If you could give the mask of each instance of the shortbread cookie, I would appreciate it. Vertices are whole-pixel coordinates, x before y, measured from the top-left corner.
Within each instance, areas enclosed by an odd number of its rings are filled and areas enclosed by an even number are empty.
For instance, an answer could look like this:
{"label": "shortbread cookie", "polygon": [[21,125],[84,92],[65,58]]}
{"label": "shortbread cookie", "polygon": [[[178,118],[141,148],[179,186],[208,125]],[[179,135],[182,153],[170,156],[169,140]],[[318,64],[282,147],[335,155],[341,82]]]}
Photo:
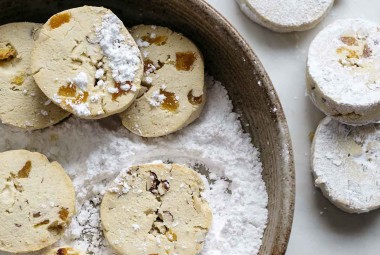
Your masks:
{"label": "shortbread cookie", "polygon": [[362,125],[378,121],[380,121],[380,28],[376,23],[359,19],[348,19],[346,20],[338,20],[319,33],[312,43],[310,47],[307,66],[308,68],[308,92],[310,97],[313,102],[321,111],[343,123],[354,125]]}
{"label": "shortbread cookie", "polygon": [[142,83],[143,87],[138,99],[126,111],[121,114],[123,125],[135,134],[145,137],[156,137],[166,135],[181,129],[191,123],[198,118],[202,110],[206,100],[204,81],[204,65],[202,56],[199,50],[192,42],[182,35],[174,32],[167,28],[161,27],[140,25],[131,29],[131,33],[140,48],[144,58],[144,75]]}
{"label": "shortbread cookie", "polygon": [[312,167],[315,180],[315,185],[321,189],[323,193],[331,202],[344,211],[351,213],[361,213],[370,211],[380,207],[380,124],[370,124],[365,126],[355,127],[342,124],[336,121],[327,116],[320,124],[315,134],[312,149]]}
{"label": "shortbread cookie", "polygon": [[92,7],[87,6],[64,11],[53,16],[43,25],[35,46],[32,56],[32,68],[37,84],[50,99],[64,109],[82,118],[94,119],[101,118],[126,110],[136,97],[139,90],[143,68],[141,57],[138,47],[120,19],[109,10],[101,7]]}
{"label": "shortbread cookie", "polygon": [[152,254],[163,255],[170,254],[193,255],[198,254],[202,248],[207,233],[212,221],[212,213],[207,203],[201,196],[204,186],[200,176],[193,170],[179,164],[146,164],[130,167],[127,171],[123,171],[106,192],[101,205],[101,219],[105,237],[117,253],[133,255],[144,254]]}
{"label": "shortbread cookie", "polygon": [[311,29],[321,22],[333,6],[334,0],[264,0],[236,0],[242,10],[251,20],[264,27],[276,32],[282,32],[303,31]]}
{"label": "shortbread cookie", "polygon": [[30,67],[31,61],[31,52],[35,44],[34,39],[41,25],[34,23],[10,23],[0,27],[0,120],[5,124],[31,130],[45,128],[59,122],[70,114],[52,103],[37,86],[32,76],[32,72]]}
{"label": "shortbread cookie", "polygon": [[85,253],[81,252],[80,251],[75,249],[71,247],[62,247],[58,248],[55,248],[47,252],[45,255],[86,255]]}
{"label": "shortbread cookie", "polygon": [[69,223],[75,211],[75,195],[73,185],[69,177],[61,166],[56,162],[50,163],[48,159],[42,154],[21,150],[17,150],[0,153],[0,250],[15,253],[37,251],[50,245],[60,239]]}

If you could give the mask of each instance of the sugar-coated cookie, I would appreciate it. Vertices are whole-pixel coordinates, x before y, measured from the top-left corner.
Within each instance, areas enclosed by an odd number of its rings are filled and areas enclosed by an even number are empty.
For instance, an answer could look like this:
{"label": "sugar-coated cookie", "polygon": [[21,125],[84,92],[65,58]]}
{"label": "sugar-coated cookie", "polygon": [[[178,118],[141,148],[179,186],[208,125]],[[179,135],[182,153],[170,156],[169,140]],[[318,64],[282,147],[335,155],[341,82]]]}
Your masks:
{"label": "sugar-coated cookie", "polygon": [[47,255],[86,255],[86,254],[80,251],[75,249],[75,248],[64,246],[66,247],[61,247],[52,249],[46,253],[44,254]]}
{"label": "sugar-coated cookie", "polygon": [[123,171],[106,192],[101,205],[101,219],[105,237],[117,253],[133,255],[144,254],[152,254],[163,255],[170,254],[193,255],[198,254],[201,250],[207,233],[212,221],[212,213],[207,203],[201,196],[204,186],[200,176],[193,170],[179,164],[146,164],[130,167],[127,171]]}
{"label": "sugar-coated cookie", "polygon": [[120,19],[109,10],[101,7],[86,6],[64,11],[53,16],[44,24],[38,37],[32,56],[32,68],[36,82],[43,92],[54,102],[64,109],[82,118],[94,119],[101,118],[126,110],[136,97],[139,90],[143,68],[141,57],[138,47]]}
{"label": "sugar-coated cookie", "polygon": [[0,153],[0,251],[18,253],[36,251],[44,248],[56,242],[63,234],[71,219],[75,212],[75,194],[73,185],[69,177],[61,166],[56,162],[50,163],[48,159],[43,155],[38,153],[21,150],[15,150]]}
{"label": "sugar-coated cookie", "polygon": [[308,88],[308,93],[312,101],[321,111],[343,123],[354,125],[362,125],[379,121],[380,119],[380,71],[380,26],[372,22],[360,19],[346,19],[344,20],[339,20],[330,25],[317,35],[310,47],[307,64]]}
{"label": "sugar-coated cookie", "polygon": [[242,10],[251,20],[264,27],[276,32],[282,32],[303,31],[311,29],[323,20],[333,6],[334,0],[255,0],[236,0]]}
{"label": "sugar-coated cookie", "polygon": [[35,44],[35,39],[41,26],[40,24],[22,22],[24,23],[12,23],[0,26],[0,119],[2,123],[21,128],[31,130],[45,128],[59,122],[70,114],[51,102],[38,87],[33,78],[31,68],[31,52]]}
{"label": "sugar-coated cookie", "polygon": [[144,75],[142,83],[142,90],[139,96],[131,106],[124,112],[121,115],[123,125],[135,134],[145,137],[156,137],[166,135],[181,129],[188,125],[198,118],[202,110],[206,100],[204,81],[204,65],[202,55],[196,46],[188,39],[182,35],[174,32],[167,28],[154,26],[140,25],[131,29],[131,33],[138,45],[144,58]]}
{"label": "sugar-coated cookie", "polygon": [[312,149],[312,168],[315,179],[315,185],[320,188],[325,196],[335,205],[346,212],[353,213],[362,213],[370,211],[380,207],[380,124],[372,124],[356,127],[343,124],[327,116],[319,125],[315,134]]}

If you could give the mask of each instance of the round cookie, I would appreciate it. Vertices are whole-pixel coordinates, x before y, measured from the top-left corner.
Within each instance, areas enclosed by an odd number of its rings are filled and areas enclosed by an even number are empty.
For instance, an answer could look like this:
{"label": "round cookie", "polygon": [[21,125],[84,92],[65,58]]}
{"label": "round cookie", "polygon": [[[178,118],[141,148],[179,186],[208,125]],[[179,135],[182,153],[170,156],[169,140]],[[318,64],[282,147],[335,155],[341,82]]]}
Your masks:
{"label": "round cookie", "polygon": [[156,137],[166,135],[181,129],[191,123],[198,118],[202,110],[206,100],[204,81],[204,65],[202,55],[198,49],[192,42],[182,35],[174,32],[167,28],[154,26],[141,25],[133,28],[130,31],[137,43],[144,57],[144,75],[142,83],[143,88],[139,96],[131,106],[124,112],[121,115],[123,125],[132,132],[143,137]]}
{"label": "round cookie", "polygon": [[358,19],[348,19],[344,20],[339,20],[330,25],[317,35],[310,47],[307,64],[308,88],[308,93],[312,101],[321,111],[343,123],[354,125],[362,125],[375,122],[380,120],[380,47],[379,43],[380,39],[380,27],[375,23],[369,21]]}
{"label": "round cookie", "polygon": [[303,31],[311,29],[321,22],[333,6],[334,0],[280,0],[282,1],[274,0],[236,0],[242,10],[251,20],[264,27],[276,32],[283,32]]}
{"label": "round cookie", "polygon": [[35,80],[43,92],[54,102],[64,109],[82,118],[93,119],[102,118],[126,110],[136,97],[139,90],[143,68],[141,57],[138,47],[120,19],[109,10],[102,7],[95,7],[85,6],[78,8],[66,10],[53,16],[43,25],[32,54],[32,68]]}
{"label": "round cookie", "polygon": [[74,248],[65,246],[66,247],[63,247],[55,248],[51,250],[44,254],[47,255],[86,255],[86,254],[75,249]]}
{"label": "round cookie", "polygon": [[144,254],[156,254],[160,255],[173,254],[191,255],[198,254],[201,250],[207,233],[212,221],[212,213],[207,203],[201,196],[204,186],[200,176],[193,170],[177,164],[147,164],[130,167],[127,171],[123,171],[113,183],[104,196],[101,206],[101,219],[105,237],[117,253],[133,255]]}
{"label": "round cookie", "polygon": [[315,185],[320,188],[325,196],[335,205],[344,211],[351,213],[362,213],[370,211],[380,207],[380,124],[371,124],[364,126],[355,127],[342,124],[336,121],[327,116],[319,125],[315,134],[312,149],[312,168],[315,179]]}
{"label": "round cookie", "polygon": [[5,124],[29,130],[42,129],[57,123],[67,117],[70,114],[49,101],[42,91],[38,87],[33,78],[30,66],[31,62],[31,52],[35,44],[34,39],[41,25],[34,23],[12,23],[0,26],[0,120]]}
{"label": "round cookie", "polygon": [[38,153],[21,150],[14,150],[0,153],[0,220],[1,224],[0,229],[0,251],[18,253],[36,251],[44,248],[56,242],[63,234],[71,219],[75,212],[75,194],[73,185],[69,177],[61,166],[56,162],[50,163],[48,159],[43,155]]}

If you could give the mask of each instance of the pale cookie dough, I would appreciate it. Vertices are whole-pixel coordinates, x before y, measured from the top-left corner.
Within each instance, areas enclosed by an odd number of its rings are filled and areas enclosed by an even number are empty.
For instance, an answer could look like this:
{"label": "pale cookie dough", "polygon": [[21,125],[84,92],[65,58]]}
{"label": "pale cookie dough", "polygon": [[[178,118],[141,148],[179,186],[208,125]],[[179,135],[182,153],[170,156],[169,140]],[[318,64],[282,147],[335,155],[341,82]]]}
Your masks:
{"label": "pale cookie dough", "polygon": [[325,196],[335,205],[346,212],[353,213],[362,213],[370,211],[380,207],[380,124],[370,124],[365,126],[355,127],[342,124],[327,116],[319,125],[314,137],[312,148],[312,168],[315,179],[315,185],[320,188]]}
{"label": "pale cookie dough", "polygon": [[154,26],[139,25],[131,29],[131,34],[135,39],[141,51],[144,58],[144,75],[142,83],[143,88],[138,98],[121,116],[123,125],[135,134],[145,137],[156,137],[166,135],[181,129],[188,125],[198,118],[202,110],[206,100],[204,81],[204,64],[201,52],[198,49],[192,42],[182,35],[174,32],[167,28]]}
{"label": "pale cookie dough", "polygon": [[64,109],[82,118],[93,119],[102,118],[126,110],[136,97],[140,88],[143,65],[138,47],[120,19],[109,10],[101,7],[93,7],[85,6],[78,8],[66,10],[53,16],[43,25],[35,46],[32,56],[32,68],[35,80],[44,93],[54,102]]}
{"label": "pale cookie dough", "polygon": [[308,93],[312,101],[321,111],[343,123],[354,125],[362,125],[375,122],[380,120],[380,33],[380,27],[375,23],[369,21],[358,19],[348,19],[346,20],[338,20],[319,33],[310,46],[307,65],[308,73]]}
{"label": "pale cookie dough", "polygon": [[323,20],[333,6],[334,0],[236,0],[242,10],[251,20],[264,27],[276,32],[283,32],[303,31],[311,29]]}
{"label": "pale cookie dough", "polygon": [[18,253],[36,251],[44,248],[54,243],[60,239],[75,212],[75,195],[73,185],[69,177],[61,166],[56,162],[50,163],[48,159],[43,155],[38,153],[21,150],[1,152],[0,155],[0,251]]}
{"label": "pale cookie dough", "polygon": [[50,101],[38,87],[33,78],[30,66],[31,62],[31,52],[34,46],[36,36],[41,25],[34,23],[12,23],[0,26],[0,119],[2,123],[21,128],[30,130],[46,128],[59,122],[70,114],[52,103]]}
{"label": "pale cookie dough", "polygon": [[51,250],[44,254],[47,255],[86,255],[85,253],[81,252],[78,250],[71,247],[62,247],[58,248],[55,248]]}
{"label": "pale cookie dough", "polygon": [[193,170],[179,164],[146,164],[130,167],[127,171],[123,171],[106,192],[101,205],[101,221],[106,239],[118,254],[138,255],[143,254],[172,255],[176,254],[185,255],[195,255],[201,251],[207,233],[211,225],[212,219],[212,213],[206,201],[202,198],[201,194],[204,189],[204,185],[199,175]]}

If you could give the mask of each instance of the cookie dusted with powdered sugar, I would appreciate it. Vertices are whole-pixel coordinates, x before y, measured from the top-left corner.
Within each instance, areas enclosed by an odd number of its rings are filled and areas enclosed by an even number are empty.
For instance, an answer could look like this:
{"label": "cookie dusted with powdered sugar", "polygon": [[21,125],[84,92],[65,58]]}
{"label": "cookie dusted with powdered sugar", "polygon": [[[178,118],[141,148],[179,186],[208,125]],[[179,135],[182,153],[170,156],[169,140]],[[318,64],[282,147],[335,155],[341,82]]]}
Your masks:
{"label": "cookie dusted with powdered sugar", "polygon": [[0,119],[2,123],[16,127],[29,130],[42,129],[48,127],[57,123],[69,116],[69,113],[52,103],[39,88],[32,77],[32,72],[30,67],[31,61],[31,52],[35,44],[35,39],[41,26],[40,24],[22,22],[24,23],[12,23],[0,26]]}
{"label": "cookie dusted with powdered sugar", "polygon": [[86,255],[86,254],[80,251],[75,249],[76,248],[68,247],[61,247],[59,248],[55,248],[51,250],[44,254],[45,255]]}
{"label": "cookie dusted with powdered sugar", "polygon": [[146,164],[131,167],[126,171],[122,172],[118,178],[114,181],[104,197],[101,206],[101,220],[105,237],[118,254],[136,255],[141,254],[154,254],[161,255],[174,254],[191,255],[198,254],[201,250],[212,221],[212,213],[207,203],[201,195],[204,189],[204,185],[199,175],[193,170],[179,164]]}
{"label": "cookie dusted with powdered sugar", "polygon": [[317,35],[310,47],[307,64],[308,80],[308,93],[312,101],[321,111],[343,123],[354,125],[362,125],[375,122],[380,120],[380,28],[378,24],[368,21],[360,19],[347,19],[345,20],[339,20],[330,25]]}
{"label": "cookie dusted with powdered sugar", "polygon": [[143,137],[156,137],[166,135],[172,133],[181,129],[193,122],[200,115],[206,100],[206,96],[204,82],[204,64],[201,52],[198,49],[191,41],[182,35],[174,32],[167,28],[163,27],[140,25],[131,29],[131,34],[136,41],[141,51],[144,58],[144,75],[142,83],[142,90],[139,96],[131,106],[124,112],[121,115],[123,125],[132,132]]}
{"label": "cookie dusted with powdered sugar", "polygon": [[302,31],[311,29],[321,22],[333,6],[334,0],[255,0],[236,0],[243,12],[253,21],[260,25],[276,32],[283,32]]}
{"label": "cookie dusted with powdered sugar", "polygon": [[355,127],[342,124],[336,121],[327,116],[319,125],[315,134],[312,149],[312,168],[315,179],[315,185],[320,188],[325,196],[335,205],[346,212],[353,213],[364,213],[376,209],[380,207],[380,124],[371,124],[364,126]]}
{"label": "cookie dusted with powdered sugar", "polygon": [[143,68],[141,57],[138,47],[120,19],[109,10],[101,7],[84,6],[79,8],[66,10],[53,16],[43,25],[32,54],[32,68],[35,80],[40,88],[51,100],[64,109],[82,118],[94,119],[101,118],[126,110],[136,97],[139,90]]}
{"label": "cookie dusted with powdered sugar", "polygon": [[71,219],[75,212],[75,194],[73,184],[63,168],[56,162],[50,163],[48,159],[43,155],[38,153],[21,150],[14,150],[0,153],[0,238],[0,251],[18,253],[36,251],[40,250],[58,241],[62,236]]}

